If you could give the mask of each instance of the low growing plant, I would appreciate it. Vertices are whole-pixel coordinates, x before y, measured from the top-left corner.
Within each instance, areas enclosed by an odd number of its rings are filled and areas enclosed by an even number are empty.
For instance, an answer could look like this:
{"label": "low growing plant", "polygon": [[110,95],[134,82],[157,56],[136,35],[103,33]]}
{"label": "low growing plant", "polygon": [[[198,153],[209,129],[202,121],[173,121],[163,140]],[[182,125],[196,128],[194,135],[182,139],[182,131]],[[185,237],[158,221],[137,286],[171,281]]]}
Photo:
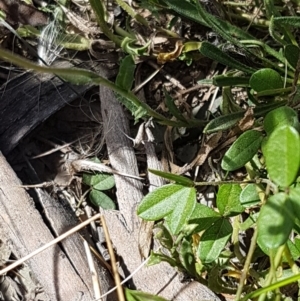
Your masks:
{"label": "low growing plant", "polygon": [[[75,84],[93,83],[107,86],[118,94],[118,98],[137,120],[152,117],[156,122],[173,127],[199,128],[203,135],[226,133],[230,130],[236,139],[223,156],[221,163],[223,180],[216,182],[195,182],[185,177],[152,170],[155,174],[168,179],[170,183],[148,194],[138,206],[138,215],[145,220],[158,221],[156,236],[168,252],[151,253],[150,264],[166,261],[212,289],[216,293],[236,294],[236,300],[284,298],[279,288],[300,280],[298,261],[300,254],[300,224],[298,215],[300,200],[299,176],[300,148],[298,108],[300,97],[299,89],[300,53],[297,35],[300,24],[300,17],[288,11],[286,2],[266,0],[251,4],[261,11],[259,18],[251,17],[241,2],[239,9],[233,11],[234,1],[228,1],[219,6],[220,16],[207,11],[206,1],[166,0],[141,1],[143,5],[153,9],[156,15],[168,12],[194,23],[213,31],[219,40],[218,44],[203,40],[186,40],[168,28],[162,28],[155,24],[150,29],[149,22],[122,0],[117,1],[127,14],[129,19],[137,21],[148,32],[149,36],[143,36],[144,43],[139,42],[138,35],[128,26],[124,29],[117,26],[113,29],[106,25],[106,10],[102,1],[89,0],[103,33],[125,53],[115,84],[90,71],[79,69],[60,69],[37,65],[0,48],[0,57],[26,69],[55,74]],[[136,59],[145,56],[155,58],[163,64],[180,58],[190,65],[201,55],[228,67],[224,74],[198,82],[220,87],[222,96],[221,114],[208,120],[200,120],[195,116],[189,115],[179,109],[170,95],[165,91],[169,117],[161,114],[139,99],[130,91],[133,85]],[[153,53],[150,36],[158,30],[164,33],[168,40],[175,38],[180,40],[178,53]],[[211,208],[197,202],[197,187],[212,184],[218,187],[215,206]],[[241,104],[237,103],[233,90],[236,86],[242,89],[247,99]],[[241,181],[232,180],[231,173],[240,169],[244,170],[245,176]],[[251,232],[251,242],[243,251],[241,237]],[[229,44],[235,52],[245,57],[245,61],[234,58],[226,49]],[[266,39],[256,38],[254,31],[263,31]],[[91,178],[85,182],[95,189],[97,185]],[[127,298],[133,300],[137,294],[127,291]],[[141,293],[138,300],[145,300],[150,297]],[[261,264],[261,258],[269,258],[267,264]],[[291,1],[294,6],[300,4],[296,1]]]}

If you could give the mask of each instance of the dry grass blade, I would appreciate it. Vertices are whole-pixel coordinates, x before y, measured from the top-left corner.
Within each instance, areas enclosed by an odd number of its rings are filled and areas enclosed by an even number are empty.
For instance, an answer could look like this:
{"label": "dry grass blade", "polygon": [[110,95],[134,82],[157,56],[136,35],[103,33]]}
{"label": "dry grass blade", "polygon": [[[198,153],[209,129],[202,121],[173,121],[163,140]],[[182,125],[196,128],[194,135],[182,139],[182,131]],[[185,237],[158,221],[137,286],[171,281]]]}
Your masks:
{"label": "dry grass blade", "polygon": [[119,301],[125,301],[124,293],[122,288],[121,285],[120,275],[119,275],[116,263],[116,261],[112,245],[109,235],[108,229],[103,215],[100,216],[100,217],[105,236],[108,249],[111,260],[111,262],[113,274],[114,279],[116,284],[118,297]]}
{"label": "dry grass blade", "polygon": [[77,172],[90,171],[94,171],[110,173],[135,179],[139,180],[143,180],[143,178],[137,176],[131,175],[124,173],[120,172],[105,165],[100,163],[93,162],[88,160],[82,160],[77,160],[72,162],[72,166],[75,170]]}
{"label": "dry grass blade", "polygon": [[99,283],[99,279],[97,271],[95,267],[91,252],[88,244],[84,239],[84,246],[86,253],[88,261],[88,263],[91,273],[93,285],[95,298],[100,298],[101,294],[101,289]]}
{"label": "dry grass blade", "polygon": [[0,271],[0,275],[3,275],[8,272],[20,265],[29,259],[43,251],[59,242],[88,225],[91,222],[100,218],[101,214],[96,214],[96,215],[82,223],[63,234],[58,237],[40,248],[31,253],[24,257],[18,260],[12,264],[1,270]]}

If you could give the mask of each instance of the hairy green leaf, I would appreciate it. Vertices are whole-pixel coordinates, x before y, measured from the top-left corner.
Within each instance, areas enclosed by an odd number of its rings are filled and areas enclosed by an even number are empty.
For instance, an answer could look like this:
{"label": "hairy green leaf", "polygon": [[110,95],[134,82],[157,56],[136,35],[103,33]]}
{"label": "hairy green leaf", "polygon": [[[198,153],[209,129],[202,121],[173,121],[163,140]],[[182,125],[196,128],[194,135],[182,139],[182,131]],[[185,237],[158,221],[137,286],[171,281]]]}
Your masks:
{"label": "hairy green leaf", "polygon": [[228,217],[237,215],[244,211],[244,210],[243,206],[241,206],[239,198],[242,190],[240,186],[241,185],[233,184],[224,184],[219,187],[219,191],[218,191],[216,203],[219,210],[220,214],[224,216],[224,217]]}
{"label": "hairy green leaf", "polygon": [[220,87],[227,86],[248,86],[249,84],[250,77],[242,77],[234,76],[218,75],[213,78],[213,84]]}
{"label": "hairy green leaf", "polygon": [[264,68],[257,71],[253,74],[252,75],[249,82],[251,88],[257,92],[260,92],[274,89],[278,89],[283,88],[283,81],[279,73],[276,71],[272,69],[268,68]]}
{"label": "hairy green leaf", "polygon": [[232,145],[225,154],[221,163],[221,166],[224,170],[231,171],[238,169],[242,167],[249,161],[250,161],[257,152],[260,147],[263,138],[262,133],[255,130],[250,130],[245,132],[240,136],[238,138]]}
{"label": "hairy green leaf", "polygon": [[157,189],[145,196],[139,205],[137,211],[138,215],[142,218],[146,220],[159,220],[163,218],[168,218],[168,224],[170,229],[173,234],[177,234],[182,228],[190,216],[195,206],[196,202],[196,190],[192,187],[187,187],[182,185],[174,184],[170,184],[164,186]]}
{"label": "hairy green leaf", "polygon": [[258,242],[259,246],[263,249],[275,249],[284,244],[287,240],[293,227],[294,223],[294,213],[292,204],[287,194],[281,192],[270,196],[266,203],[261,209],[257,223],[258,231]]}
{"label": "hairy green leaf", "polygon": [[158,170],[148,169],[148,171],[156,175],[164,178],[175,182],[178,184],[180,184],[188,187],[192,187],[194,186],[194,182],[188,178],[183,176],[178,175],[166,172],[165,172]]}
{"label": "hairy green leaf", "polygon": [[93,186],[94,189],[99,190],[108,190],[115,186],[114,176],[112,175],[103,173],[94,175],[88,174],[84,173],[86,174],[83,174],[83,183],[90,186]]}
{"label": "hairy green leaf", "polygon": [[257,190],[257,185],[255,184],[248,184],[242,191],[240,195],[240,201],[243,207],[250,207],[260,203],[260,199]]}
{"label": "hairy green leaf", "polygon": [[234,113],[225,115],[215,118],[208,123],[204,129],[203,132],[207,134],[213,133],[222,130],[220,131],[226,130],[230,128],[234,125],[243,117],[245,112],[238,112]]}
{"label": "hairy green leaf", "polygon": [[297,112],[291,108],[286,106],[284,106],[273,110],[267,114],[264,120],[264,128],[267,134],[270,135],[277,127],[285,125],[289,125],[297,129],[299,129],[299,125],[298,116]]}
{"label": "hairy green leaf", "polygon": [[285,46],[284,53],[285,57],[290,65],[294,68],[296,69],[300,54],[300,50],[298,46],[291,44]]}
{"label": "hairy green leaf", "polygon": [[244,72],[250,74],[256,71],[252,68],[247,66],[232,58],[232,57],[225,53],[220,49],[212,44],[208,42],[202,42],[199,50],[201,54],[224,65]]}
{"label": "hairy green leaf", "polygon": [[116,205],[115,204],[111,198],[107,196],[107,195],[100,191],[93,188],[89,195],[89,198],[91,202],[95,205],[107,210],[114,210],[116,209]]}
{"label": "hairy green leaf", "polygon": [[167,262],[173,267],[175,267],[179,264],[174,259],[169,256],[160,253],[156,253],[151,250],[150,257],[150,258],[147,264],[150,266],[153,265],[157,264],[161,262]]}
{"label": "hairy green leaf", "polygon": [[134,80],[134,75],[136,66],[133,59],[131,55],[127,55],[121,62],[118,74],[115,83],[121,88],[127,90],[131,90]]}
{"label": "hairy green leaf", "polygon": [[196,262],[192,246],[193,244],[191,239],[189,240],[185,238],[183,238],[181,246],[179,253],[181,262],[184,267],[190,274],[191,275],[197,275],[196,268]]}
{"label": "hairy green leaf", "polygon": [[227,219],[221,218],[215,222],[211,227],[207,229],[201,237],[200,243],[197,252],[198,256],[203,263],[210,263],[216,260],[226,245],[232,233],[232,227],[230,223]]}
{"label": "hairy green leaf", "polygon": [[274,23],[277,24],[283,25],[287,25],[295,27],[300,27],[300,17],[296,16],[291,16],[289,17],[275,17],[274,19]]}
{"label": "hairy green leaf", "polygon": [[219,213],[213,210],[213,209],[201,204],[197,203],[188,221],[188,224],[184,226],[183,233],[184,231],[187,235],[191,235],[191,234],[200,232],[208,228],[221,217]]}
{"label": "hairy green leaf", "polygon": [[299,134],[293,127],[285,125],[277,128],[273,131],[263,148],[263,153],[265,157],[266,165],[269,175],[271,179],[275,183],[280,186],[287,187],[292,184],[295,180],[299,169],[300,159],[300,145]]}

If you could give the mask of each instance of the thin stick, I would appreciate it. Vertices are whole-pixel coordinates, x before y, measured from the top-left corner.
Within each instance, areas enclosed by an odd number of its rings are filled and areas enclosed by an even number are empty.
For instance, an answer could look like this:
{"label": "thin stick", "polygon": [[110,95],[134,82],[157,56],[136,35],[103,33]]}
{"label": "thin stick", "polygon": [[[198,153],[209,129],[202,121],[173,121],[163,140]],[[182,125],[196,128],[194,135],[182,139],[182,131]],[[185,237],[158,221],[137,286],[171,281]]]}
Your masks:
{"label": "thin stick", "polygon": [[[149,260],[150,258],[150,256],[145,260],[143,261],[141,265],[136,268],[136,270],[135,270],[126,278],[119,284],[119,286],[123,285],[125,283],[133,277]],[[101,296],[100,298],[102,298],[108,295],[117,289],[117,286],[114,287],[110,290]],[[100,299],[93,299],[95,300],[91,300],[93,301],[97,301]]]}
{"label": "thin stick", "polygon": [[125,301],[125,299],[123,289],[120,283],[121,283],[120,276],[118,272],[115,256],[112,245],[109,235],[108,229],[103,215],[100,216],[102,225],[106,240],[107,247],[109,252],[113,274],[116,286],[117,286],[117,289],[118,301]]}
{"label": "thin stick", "polygon": [[101,294],[101,290],[99,282],[98,274],[94,264],[93,258],[88,244],[85,239],[84,242],[84,246],[87,257],[89,267],[91,274],[95,298],[97,298],[101,300],[100,298]]}
{"label": "thin stick", "polygon": [[59,242],[76,232],[83,228],[93,221],[100,218],[101,216],[100,212],[94,216],[82,223],[73,228],[50,242],[36,250],[24,257],[18,260],[12,264],[1,270],[0,271],[0,275],[2,275],[6,273],[20,265],[34,256]]}

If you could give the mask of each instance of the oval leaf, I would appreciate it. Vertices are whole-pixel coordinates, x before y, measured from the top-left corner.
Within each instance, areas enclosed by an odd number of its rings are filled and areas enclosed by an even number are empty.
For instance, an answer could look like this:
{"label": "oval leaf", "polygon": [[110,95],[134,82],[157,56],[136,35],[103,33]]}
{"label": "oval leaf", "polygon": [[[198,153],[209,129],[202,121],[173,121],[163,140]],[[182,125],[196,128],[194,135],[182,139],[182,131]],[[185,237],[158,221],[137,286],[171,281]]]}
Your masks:
{"label": "oval leaf", "polygon": [[131,55],[127,55],[121,62],[118,74],[116,80],[116,85],[126,90],[130,90],[134,81],[134,75],[136,66],[133,59]]}
{"label": "oval leaf", "polygon": [[260,148],[261,142],[263,138],[262,133],[255,130],[250,130],[245,132],[240,136],[238,138],[232,145],[225,154],[222,161],[221,166],[224,170],[228,171],[232,171],[240,168],[244,166],[247,162],[251,160],[258,150]]}
{"label": "oval leaf", "polygon": [[83,183],[84,183],[90,186],[93,186],[94,189],[101,190],[108,190],[115,186],[114,176],[113,176],[109,174],[101,173],[103,174],[94,174],[96,175],[84,174],[83,177]]}
{"label": "oval leaf", "polygon": [[272,196],[268,199],[266,203],[261,209],[257,223],[258,231],[258,243],[260,247],[264,250],[269,249],[273,249],[277,248],[282,245],[286,242],[289,236],[294,224],[294,220],[293,207],[291,202],[289,198],[285,193],[281,192]]}
{"label": "oval leaf", "polygon": [[209,228],[205,231],[201,238],[201,240],[198,248],[197,253],[202,263],[210,263],[216,260],[226,245],[231,235],[233,229],[229,221],[222,218],[217,221]]}
{"label": "oval leaf", "polygon": [[156,175],[164,178],[175,182],[178,184],[184,185],[185,186],[192,187],[194,186],[194,182],[188,178],[183,176],[178,175],[166,172],[161,171],[159,170],[149,169],[147,170]]}
{"label": "oval leaf", "polygon": [[177,184],[169,184],[155,190],[144,197],[138,207],[137,212],[140,217],[146,220],[151,220],[153,221],[162,219],[168,215],[174,210],[176,206],[181,207],[183,206],[179,203],[184,203],[189,202],[189,198],[195,198],[196,192],[194,188],[187,187]]}
{"label": "oval leaf", "polygon": [[300,53],[300,50],[298,46],[291,44],[287,45],[286,44],[284,51],[285,57],[289,63],[293,68],[296,68]]}
{"label": "oval leaf", "polygon": [[169,226],[171,232],[176,235],[180,232],[190,217],[195,207],[196,203],[196,190],[193,188],[189,188],[182,197],[182,198],[177,200],[177,204],[172,212],[168,217],[167,215],[167,222]]}
{"label": "oval leaf", "polygon": [[220,186],[217,196],[217,201],[216,199],[217,206],[221,215],[225,217],[234,216],[239,214],[244,211],[244,208],[241,206],[239,198],[242,190],[240,186],[241,185],[233,184],[226,184]]}
{"label": "oval leaf", "polygon": [[261,202],[257,191],[256,184],[248,184],[242,191],[240,195],[240,201],[242,205],[242,206],[247,207],[253,206]]}
{"label": "oval leaf", "polygon": [[251,88],[257,92],[260,92],[268,90],[278,89],[283,88],[283,81],[279,73],[276,71],[272,69],[268,68],[264,68],[257,71],[251,76],[249,83]]}
{"label": "oval leaf", "polygon": [[109,210],[109,209],[114,210],[116,209],[116,206],[112,199],[102,192],[94,189],[90,192],[89,197],[90,201],[96,206],[98,206],[104,209]]}
{"label": "oval leaf", "polygon": [[221,116],[214,119],[209,122],[205,127],[203,131],[204,133],[208,134],[216,132],[221,130],[222,131],[226,130],[230,128],[238,122],[244,116],[245,112],[238,112],[230,114]]}
{"label": "oval leaf", "polygon": [[220,214],[207,206],[197,203],[188,221],[188,223],[184,228],[184,232],[188,235],[190,235],[194,233],[197,233],[209,228],[211,225],[221,217]]}
{"label": "oval leaf", "polygon": [[270,135],[275,129],[277,127],[285,125],[291,125],[291,126],[296,128],[297,130],[299,127],[298,116],[296,111],[289,107],[285,106],[273,110],[267,114],[264,120],[264,128],[267,134]]}
{"label": "oval leaf", "polygon": [[263,148],[266,164],[267,169],[271,180],[275,183],[280,186],[286,187],[290,185],[294,182],[297,175],[299,169],[300,155],[300,147],[299,134],[293,127],[289,126],[281,126],[283,127],[276,128],[270,136]]}

